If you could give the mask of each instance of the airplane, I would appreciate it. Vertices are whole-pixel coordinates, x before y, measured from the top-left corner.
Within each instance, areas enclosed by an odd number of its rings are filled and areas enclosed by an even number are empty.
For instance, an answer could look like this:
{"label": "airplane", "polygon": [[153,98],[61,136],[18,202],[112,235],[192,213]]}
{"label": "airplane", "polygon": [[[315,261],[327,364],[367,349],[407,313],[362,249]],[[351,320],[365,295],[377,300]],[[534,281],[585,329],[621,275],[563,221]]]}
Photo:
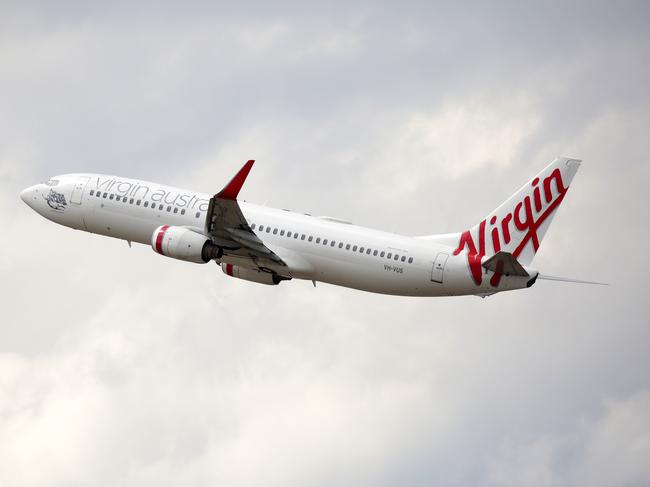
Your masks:
{"label": "airplane", "polygon": [[51,221],[75,229],[124,240],[149,245],[160,255],[193,263],[216,262],[227,276],[268,285],[277,285],[284,281],[298,279],[327,283],[375,293],[406,296],[449,296],[472,295],[484,297],[505,291],[529,288],[539,279],[545,279],[594,284],[598,283],[542,275],[530,265],[550,224],[565,196],[581,161],[570,157],[559,157],[477,224],[462,232],[428,236],[404,236],[354,225],[346,220],[325,216],[317,216],[252,204],[239,199],[239,193],[255,161],[249,159],[220,192],[210,195],[140,180],[100,174],[80,173],[59,175],[20,192],[21,199],[36,212]]}

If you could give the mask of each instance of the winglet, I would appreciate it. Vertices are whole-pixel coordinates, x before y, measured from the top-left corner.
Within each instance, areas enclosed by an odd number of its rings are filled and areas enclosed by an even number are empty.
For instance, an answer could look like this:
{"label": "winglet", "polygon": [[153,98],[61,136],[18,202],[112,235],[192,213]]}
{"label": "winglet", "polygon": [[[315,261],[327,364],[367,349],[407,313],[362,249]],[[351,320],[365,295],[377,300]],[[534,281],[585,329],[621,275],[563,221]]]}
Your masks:
{"label": "winglet", "polygon": [[218,193],[214,196],[218,198],[230,200],[236,200],[239,193],[254,163],[254,160],[248,160],[244,165],[228,184]]}

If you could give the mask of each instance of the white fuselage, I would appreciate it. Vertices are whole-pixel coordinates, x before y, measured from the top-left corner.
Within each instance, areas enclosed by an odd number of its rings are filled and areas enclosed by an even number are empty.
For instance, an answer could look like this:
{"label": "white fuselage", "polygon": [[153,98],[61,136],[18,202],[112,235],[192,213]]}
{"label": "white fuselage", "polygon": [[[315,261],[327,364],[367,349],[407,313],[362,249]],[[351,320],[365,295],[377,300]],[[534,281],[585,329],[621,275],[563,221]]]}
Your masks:
{"label": "white fuselage", "polygon": [[[319,281],[376,293],[415,296],[483,295],[505,290],[525,288],[531,278],[504,276],[496,290],[486,278],[479,286],[472,279],[465,254],[453,255],[459,234],[427,238],[409,237],[361,227],[335,220],[245,203],[240,201],[239,205],[249,225],[266,246],[278,255],[288,266],[268,269],[291,278]],[[69,174],[53,178],[49,183],[32,186],[21,193],[23,200],[32,208],[47,219],[72,228],[138,243],[150,244],[154,230],[163,224],[184,227],[203,234],[210,195],[139,180],[95,174]],[[239,258],[224,255],[220,262],[246,266]],[[57,193],[62,200],[57,202]]]}

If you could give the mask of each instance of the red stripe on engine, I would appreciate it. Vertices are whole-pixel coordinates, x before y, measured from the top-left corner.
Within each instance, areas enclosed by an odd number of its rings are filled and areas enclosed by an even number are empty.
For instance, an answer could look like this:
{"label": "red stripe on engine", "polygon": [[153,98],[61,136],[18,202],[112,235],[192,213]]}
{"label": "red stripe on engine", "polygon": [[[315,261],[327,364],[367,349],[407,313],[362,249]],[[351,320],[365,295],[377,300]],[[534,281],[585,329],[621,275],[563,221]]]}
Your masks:
{"label": "red stripe on engine", "polygon": [[164,255],[163,253],[162,244],[165,232],[166,232],[169,227],[169,225],[165,225],[160,228],[156,238],[156,243],[155,247],[157,252]]}
{"label": "red stripe on engine", "polygon": [[233,265],[231,264],[226,264],[226,274],[232,277],[233,275]]}

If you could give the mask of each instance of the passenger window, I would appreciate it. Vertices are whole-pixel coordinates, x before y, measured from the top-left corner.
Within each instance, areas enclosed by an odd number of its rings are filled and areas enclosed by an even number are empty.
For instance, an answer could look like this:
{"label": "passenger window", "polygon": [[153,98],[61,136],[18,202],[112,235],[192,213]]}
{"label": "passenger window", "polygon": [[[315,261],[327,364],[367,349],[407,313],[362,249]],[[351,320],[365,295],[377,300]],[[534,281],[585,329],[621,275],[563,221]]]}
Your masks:
{"label": "passenger window", "polygon": [[335,247],[336,242],[335,241],[331,241],[330,245],[331,247]]}
{"label": "passenger window", "polygon": [[410,265],[413,261],[413,257],[409,257],[408,262]]}
{"label": "passenger window", "polygon": [[343,248],[343,244],[344,245],[341,241],[338,246],[340,249]]}
{"label": "passenger window", "polygon": [[178,208],[176,207],[174,207],[173,213],[177,214],[178,212]]}
{"label": "passenger window", "polygon": [[354,245],[352,249],[353,252],[356,252],[358,247],[357,245]]}
{"label": "passenger window", "polygon": [[119,195],[115,197],[115,199],[118,203],[120,201],[120,197]]}
{"label": "passenger window", "polygon": [[309,236],[308,239],[309,243],[310,242],[313,240],[313,236]]}
{"label": "passenger window", "polygon": [[167,206],[167,212],[170,212],[171,210],[171,206]]}
{"label": "passenger window", "polygon": [[[159,203],[159,207],[158,209],[162,211],[164,209],[164,205],[160,204]],[[197,214],[198,216],[198,211]]]}
{"label": "passenger window", "polygon": [[345,250],[350,250],[351,245],[349,244],[347,244],[345,248],[347,249]]}
{"label": "passenger window", "polygon": [[136,203],[137,206],[140,206],[141,204],[141,200],[137,200]]}
{"label": "passenger window", "polygon": [[399,258],[399,255],[397,254],[394,255],[394,259],[396,262]]}
{"label": "passenger window", "polygon": [[299,235],[297,232],[295,232],[293,237],[294,239],[298,239]]}
{"label": "passenger window", "polygon": [[321,239],[322,238],[316,238],[316,243],[320,243]]}
{"label": "passenger window", "polygon": [[303,234],[301,236],[301,240],[305,240],[306,236],[307,235]]}
{"label": "passenger window", "polygon": [[406,258],[405,256],[402,256],[401,259],[402,262],[405,262]]}
{"label": "passenger window", "polygon": [[371,251],[371,249],[367,249],[366,254],[369,255],[370,255]]}
{"label": "passenger window", "polygon": [[200,212],[196,212],[196,213],[195,217],[198,218],[200,217]]}
{"label": "passenger window", "polygon": [[364,247],[360,247],[360,250],[359,248],[360,253],[364,253],[364,249],[365,251]]}
{"label": "passenger window", "polygon": [[110,198],[110,200],[114,200],[114,196],[115,196],[114,194],[110,194],[109,200]]}
{"label": "passenger window", "polygon": [[253,223],[251,226],[251,229],[254,230],[255,230],[256,226],[257,225]]}
{"label": "passenger window", "polygon": [[325,239],[323,241],[323,245],[327,245],[328,241],[329,240]]}
{"label": "passenger window", "polygon": [[292,232],[290,231],[287,232],[287,237],[290,238],[291,238],[292,234]]}
{"label": "passenger window", "polygon": [[149,206],[149,202],[147,201],[144,202],[144,207],[148,207]]}
{"label": "passenger window", "polygon": [[264,231],[264,226],[262,225],[259,226],[259,231],[262,232]]}
{"label": "passenger window", "polygon": [[181,211],[181,215],[184,215],[185,213],[185,209],[182,209]]}
{"label": "passenger window", "polygon": [[380,256],[382,259],[385,255],[385,252],[383,251],[381,251]]}
{"label": "passenger window", "polygon": [[93,196],[94,194],[94,190],[90,190],[90,196]]}
{"label": "passenger window", "polygon": [[129,202],[129,204],[133,204],[134,203],[134,199],[132,197]]}
{"label": "passenger window", "polygon": [[373,256],[377,256],[378,255],[378,251],[376,249],[375,251],[374,249]]}
{"label": "passenger window", "polygon": [[107,193],[103,193],[103,197],[104,199],[107,198],[108,193],[107,195]]}
{"label": "passenger window", "polygon": [[281,236],[284,236],[285,232],[284,230],[281,230],[280,233]]}
{"label": "passenger window", "polygon": [[388,253],[387,255],[387,259],[391,259],[392,255],[392,253]]}
{"label": "passenger window", "polygon": [[276,228],[273,229],[273,233],[275,236],[278,232],[278,229]]}
{"label": "passenger window", "polygon": [[96,195],[98,198],[101,197],[101,193],[99,190],[96,194]]}

